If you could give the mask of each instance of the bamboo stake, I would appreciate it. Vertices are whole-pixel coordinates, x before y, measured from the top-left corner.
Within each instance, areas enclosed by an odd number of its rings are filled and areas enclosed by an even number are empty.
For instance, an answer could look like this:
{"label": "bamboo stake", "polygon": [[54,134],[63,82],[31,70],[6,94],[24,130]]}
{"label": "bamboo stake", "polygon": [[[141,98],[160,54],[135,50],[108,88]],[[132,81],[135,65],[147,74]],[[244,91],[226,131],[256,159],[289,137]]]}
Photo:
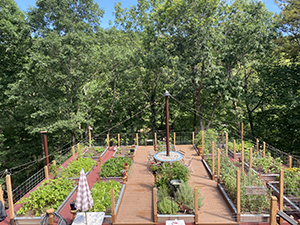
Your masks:
{"label": "bamboo stake", "polygon": [[266,144],[267,143],[263,142],[263,158],[265,158],[266,148]]}
{"label": "bamboo stake", "polygon": [[3,207],[5,207],[5,205],[3,195],[2,185],[0,183],[0,200],[2,203]]}
{"label": "bamboo stake", "polygon": [[215,180],[215,161],[214,146],[214,142],[212,142],[212,180]]}
{"label": "bamboo stake", "polygon": [[192,140],[193,146],[195,143],[195,139],[194,132],[192,132]]}
{"label": "bamboo stake", "polygon": [[[280,173],[279,189],[279,210],[283,211],[281,210],[283,210],[283,197],[284,187],[283,189],[284,185],[284,170],[282,169],[281,168]],[[282,224],[283,223],[283,219],[281,218],[280,217],[279,224]]]}
{"label": "bamboo stake", "polygon": [[196,186],[194,189],[194,201],[195,215],[195,224],[199,223],[198,222],[198,215],[199,217],[198,212],[198,189]]}
{"label": "bamboo stake", "polygon": [[107,134],[107,146],[110,147],[110,145],[109,134]]}
{"label": "bamboo stake", "polygon": [[240,222],[240,218],[241,206],[240,188],[240,170],[237,170],[236,173],[236,179],[237,195],[237,222]]}
{"label": "bamboo stake", "polygon": [[249,159],[249,169],[253,168],[252,167],[252,148],[248,149],[250,150]]}
{"label": "bamboo stake", "polygon": [[115,213],[115,201],[114,194],[114,190],[112,187],[111,192],[111,211],[112,219],[112,223],[115,223],[116,216]]}
{"label": "bamboo stake", "polygon": [[236,140],[234,140],[233,144],[234,158],[235,160],[236,158]]}
{"label": "bamboo stake", "polygon": [[153,205],[154,219],[154,223],[157,223],[158,220],[157,215],[157,208],[156,193],[156,189],[154,186],[153,191]]}
{"label": "bamboo stake", "polygon": [[91,147],[91,127],[90,126],[88,127],[89,133],[89,147]]}
{"label": "bamboo stake", "polygon": [[277,211],[277,198],[275,196],[271,196],[270,213],[270,220],[269,224],[272,225],[277,225],[276,217],[278,209]]}
{"label": "bamboo stake", "polygon": [[73,145],[72,147],[72,152],[73,160],[75,160],[75,150]]}
{"label": "bamboo stake", "polygon": [[15,225],[14,218],[14,211],[13,196],[12,192],[11,179],[10,175],[6,175],[6,182],[8,198],[9,207],[10,221],[12,225]]}
{"label": "bamboo stake", "polygon": [[48,180],[49,180],[49,176],[48,167],[46,166],[44,166],[45,179]]}
{"label": "bamboo stake", "polygon": [[217,180],[219,184],[220,181],[220,150],[218,147],[217,158]]}
{"label": "bamboo stake", "polygon": [[202,159],[204,159],[204,148],[205,150],[204,144],[204,140],[205,142],[204,137],[204,131],[202,131]]}
{"label": "bamboo stake", "polygon": [[241,147],[242,149],[241,148],[242,154],[242,173],[244,173],[244,141],[242,141],[242,145]]}
{"label": "bamboo stake", "polygon": [[226,141],[225,139],[226,143],[226,156],[228,156],[228,133],[226,132],[225,136],[226,134]]}
{"label": "bamboo stake", "polygon": [[120,139],[120,134],[118,134],[118,146],[121,146]]}

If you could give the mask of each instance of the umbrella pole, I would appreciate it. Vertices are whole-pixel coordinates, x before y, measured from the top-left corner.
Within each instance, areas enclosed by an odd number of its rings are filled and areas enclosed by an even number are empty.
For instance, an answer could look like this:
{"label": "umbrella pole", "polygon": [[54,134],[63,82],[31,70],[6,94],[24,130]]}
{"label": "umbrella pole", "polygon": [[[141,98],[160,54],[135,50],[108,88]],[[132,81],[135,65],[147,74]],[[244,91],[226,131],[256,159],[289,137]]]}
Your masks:
{"label": "umbrella pole", "polygon": [[87,212],[85,212],[85,219],[86,225],[87,225]]}

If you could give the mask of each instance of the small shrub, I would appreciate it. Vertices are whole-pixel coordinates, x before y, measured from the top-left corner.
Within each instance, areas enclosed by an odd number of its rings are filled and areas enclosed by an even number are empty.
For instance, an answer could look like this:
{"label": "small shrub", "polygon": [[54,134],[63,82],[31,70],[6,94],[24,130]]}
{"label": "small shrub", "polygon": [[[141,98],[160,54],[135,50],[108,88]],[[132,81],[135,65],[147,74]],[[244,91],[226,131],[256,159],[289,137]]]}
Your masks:
{"label": "small shrub", "polygon": [[105,148],[103,147],[97,146],[99,147],[94,147],[94,151],[98,153],[101,153],[105,151]]}
{"label": "small shrub", "polygon": [[[182,182],[177,190],[177,191],[175,194],[175,201],[179,203],[180,205],[183,201],[183,205],[185,205],[189,207],[190,209],[194,209],[194,190],[189,186],[187,182]],[[203,199],[201,196],[199,189],[198,190],[198,207],[202,207],[203,205],[202,201]]]}
{"label": "small shrub", "polygon": [[81,169],[82,168],[83,168],[85,173],[91,170],[91,168],[97,164],[93,159],[89,158],[78,158],[78,160],[72,161],[68,164],[68,167],[63,170],[61,174],[63,176],[61,177],[68,178],[79,177]]}
{"label": "small shrub", "polygon": [[116,158],[111,158],[108,160],[102,165],[101,166],[100,177],[120,177],[121,175],[120,171],[125,168],[124,167],[125,162],[128,163],[130,169],[130,167],[132,163],[132,160],[129,158],[122,157],[118,157]]}
{"label": "small shrub", "polygon": [[173,201],[173,202],[166,197],[162,201],[158,202],[157,206],[160,213],[163,214],[175,214],[179,211],[179,207],[176,202]]}

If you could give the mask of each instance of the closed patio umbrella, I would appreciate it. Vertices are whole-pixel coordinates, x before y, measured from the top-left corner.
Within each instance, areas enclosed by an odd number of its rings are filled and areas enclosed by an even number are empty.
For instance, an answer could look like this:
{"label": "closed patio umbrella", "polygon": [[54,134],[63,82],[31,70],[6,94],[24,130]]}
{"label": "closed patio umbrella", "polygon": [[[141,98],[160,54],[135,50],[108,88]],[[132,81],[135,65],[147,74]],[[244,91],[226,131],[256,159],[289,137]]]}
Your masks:
{"label": "closed patio umbrella", "polygon": [[[78,189],[76,198],[75,203],[75,205],[77,209],[81,209],[81,211],[85,212],[94,205],[94,204],[88,184],[87,179],[85,173],[83,169],[81,169],[80,173],[80,177],[78,185]],[[87,216],[85,213],[86,223],[87,225]]]}

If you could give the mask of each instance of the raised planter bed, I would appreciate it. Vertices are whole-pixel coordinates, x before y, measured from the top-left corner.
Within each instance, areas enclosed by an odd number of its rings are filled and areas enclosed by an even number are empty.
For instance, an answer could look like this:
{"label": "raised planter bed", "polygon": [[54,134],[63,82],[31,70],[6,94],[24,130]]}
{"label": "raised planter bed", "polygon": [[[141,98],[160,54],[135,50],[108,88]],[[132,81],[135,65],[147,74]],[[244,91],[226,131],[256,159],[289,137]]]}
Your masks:
{"label": "raised planter bed", "polygon": [[[131,158],[131,157],[130,153],[128,153],[130,150],[130,146],[120,146],[120,148],[119,146],[113,155],[114,158],[119,157],[127,157]],[[136,154],[137,148],[139,146],[135,146],[135,149],[134,154]]]}
{"label": "raised planter bed", "polygon": [[[99,156],[101,156],[101,157],[107,152],[108,148],[107,146],[96,146],[88,148],[84,153],[83,151],[83,157],[90,157],[94,159],[99,159]],[[100,153],[95,151],[95,148],[102,148],[106,149],[104,151]],[[91,154],[94,156],[89,156]]]}

